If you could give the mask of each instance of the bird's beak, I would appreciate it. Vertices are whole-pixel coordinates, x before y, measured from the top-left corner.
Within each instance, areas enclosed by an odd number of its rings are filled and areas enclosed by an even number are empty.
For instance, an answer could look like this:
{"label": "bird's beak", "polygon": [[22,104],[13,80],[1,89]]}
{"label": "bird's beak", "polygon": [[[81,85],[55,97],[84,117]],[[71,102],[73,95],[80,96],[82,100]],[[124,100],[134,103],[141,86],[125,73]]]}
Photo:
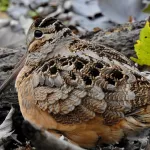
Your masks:
{"label": "bird's beak", "polygon": [[17,64],[15,67],[13,72],[8,79],[6,79],[0,87],[0,93],[6,88],[13,79],[17,79],[16,78],[18,74],[22,68],[25,62],[26,58],[26,53]]}

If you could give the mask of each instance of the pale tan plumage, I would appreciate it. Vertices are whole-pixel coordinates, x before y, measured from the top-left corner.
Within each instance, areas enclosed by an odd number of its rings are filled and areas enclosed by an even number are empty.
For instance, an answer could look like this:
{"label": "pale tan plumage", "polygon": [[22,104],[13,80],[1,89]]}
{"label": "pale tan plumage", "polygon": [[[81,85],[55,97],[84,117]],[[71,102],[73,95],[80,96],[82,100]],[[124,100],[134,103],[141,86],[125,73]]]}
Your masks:
{"label": "pale tan plumage", "polygon": [[[135,67],[132,67],[130,60],[120,53],[97,43],[85,41],[80,39],[76,36],[66,27],[59,21],[53,18],[48,18],[44,19],[37,19],[31,26],[27,37],[28,51],[25,65],[18,75],[16,82],[16,86],[18,93],[19,102],[22,113],[25,119],[38,126],[55,133],[59,132],[78,145],[85,147],[91,147],[95,146],[100,136],[101,138],[100,143],[114,143],[119,141],[122,137],[131,135],[135,132],[139,131],[150,126],[150,110],[149,106],[150,100],[150,84],[140,73]],[[93,51],[99,51],[99,54]]]}

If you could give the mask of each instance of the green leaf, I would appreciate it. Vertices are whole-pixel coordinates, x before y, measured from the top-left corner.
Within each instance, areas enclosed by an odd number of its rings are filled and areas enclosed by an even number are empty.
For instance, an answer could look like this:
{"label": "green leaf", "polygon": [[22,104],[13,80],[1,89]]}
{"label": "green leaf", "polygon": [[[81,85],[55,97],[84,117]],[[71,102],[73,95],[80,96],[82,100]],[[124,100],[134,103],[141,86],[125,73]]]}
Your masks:
{"label": "green leaf", "polygon": [[130,57],[132,58],[129,58],[140,65],[146,65],[150,66],[150,21],[148,20],[145,25],[140,32],[139,40],[136,41],[138,42],[134,45],[134,49],[136,53],[137,57],[138,58]]}

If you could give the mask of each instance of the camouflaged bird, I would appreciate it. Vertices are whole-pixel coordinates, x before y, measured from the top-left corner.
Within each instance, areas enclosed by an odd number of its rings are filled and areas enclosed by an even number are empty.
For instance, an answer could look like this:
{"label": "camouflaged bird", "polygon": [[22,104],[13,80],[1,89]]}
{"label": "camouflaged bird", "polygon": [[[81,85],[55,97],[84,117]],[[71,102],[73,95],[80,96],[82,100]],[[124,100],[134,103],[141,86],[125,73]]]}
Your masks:
{"label": "camouflaged bird", "polygon": [[93,147],[98,143],[115,143],[120,141],[124,136],[128,137],[142,131],[150,126],[150,82],[134,67],[132,67],[130,60],[120,53],[112,49],[98,43],[90,42],[80,39],[72,33],[70,29],[65,26],[59,21],[53,18],[41,18],[32,23],[27,36],[27,43],[28,49],[26,61],[16,80],[16,85],[21,111],[25,119],[37,126],[48,130],[55,135],[59,137],[61,134],[68,138],[72,142],[77,144],[82,147]]}

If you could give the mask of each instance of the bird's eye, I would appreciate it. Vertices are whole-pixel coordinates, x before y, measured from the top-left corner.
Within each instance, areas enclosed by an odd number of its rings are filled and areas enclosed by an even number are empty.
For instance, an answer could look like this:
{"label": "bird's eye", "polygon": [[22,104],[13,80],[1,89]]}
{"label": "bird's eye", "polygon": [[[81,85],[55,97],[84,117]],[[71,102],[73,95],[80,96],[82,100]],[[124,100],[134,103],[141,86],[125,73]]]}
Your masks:
{"label": "bird's eye", "polygon": [[35,38],[41,38],[43,36],[43,32],[39,30],[35,30],[34,35]]}

